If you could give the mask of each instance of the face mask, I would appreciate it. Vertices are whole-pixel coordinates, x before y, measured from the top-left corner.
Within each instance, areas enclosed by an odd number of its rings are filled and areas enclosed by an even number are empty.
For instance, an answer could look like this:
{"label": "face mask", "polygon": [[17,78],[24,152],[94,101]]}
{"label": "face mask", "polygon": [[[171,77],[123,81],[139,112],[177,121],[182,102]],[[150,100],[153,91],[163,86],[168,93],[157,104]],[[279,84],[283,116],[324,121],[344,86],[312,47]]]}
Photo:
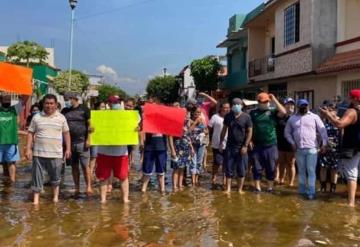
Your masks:
{"label": "face mask", "polygon": [[299,109],[299,113],[302,114],[304,114],[308,112],[308,111],[307,107],[300,107]]}
{"label": "face mask", "polygon": [[32,112],[32,114],[33,116],[37,114],[38,112],[39,114],[39,111],[36,111]]}
{"label": "face mask", "polygon": [[263,110],[268,110],[270,107],[270,103],[261,103],[263,104],[259,103],[258,105],[258,109]]}
{"label": "face mask", "polygon": [[294,112],[294,108],[292,107],[290,108],[285,109],[287,110],[287,114],[292,115]]}
{"label": "face mask", "polygon": [[237,105],[233,105],[232,107],[232,111],[236,114],[237,114],[241,113],[242,109],[242,106],[238,104]]}
{"label": "face mask", "polygon": [[65,106],[66,108],[70,108],[72,106],[70,101],[65,101]]}
{"label": "face mask", "polygon": [[8,108],[11,106],[11,103],[2,103],[1,105],[3,106],[1,107]]}
{"label": "face mask", "polygon": [[121,109],[121,105],[119,104],[112,104],[112,110],[120,110]]}

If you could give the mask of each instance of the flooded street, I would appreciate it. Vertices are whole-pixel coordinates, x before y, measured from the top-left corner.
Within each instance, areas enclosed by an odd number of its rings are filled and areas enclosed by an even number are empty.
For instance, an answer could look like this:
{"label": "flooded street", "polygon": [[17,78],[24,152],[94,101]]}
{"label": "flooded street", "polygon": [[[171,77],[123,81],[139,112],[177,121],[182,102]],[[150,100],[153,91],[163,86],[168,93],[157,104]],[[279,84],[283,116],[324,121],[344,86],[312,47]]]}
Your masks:
{"label": "flooded street", "polygon": [[151,186],[151,191],[144,195],[139,191],[140,167],[132,168],[130,204],[126,206],[120,202],[120,189],[115,187],[106,205],[100,205],[97,185],[95,195],[89,198],[84,195],[74,199],[72,181],[69,166],[66,170],[65,182],[61,189],[60,203],[54,205],[51,201],[51,188],[46,186],[39,208],[34,207],[31,202],[32,196],[30,192],[31,165],[18,165],[18,181],[14,187],[8,187],[2,178],[0,185],[0,246],[198,246],[348,246],[360,246],[360,209],[351,209],[341,204],[346,202],[345,188],[341,185],[337,196],[321,195],[314,201],[308,201],[301,198],[296,194],[296,190],[278,186],[274,194],[263,193],[257,194],[251,192],[251,181],[247,181],[246,195],[238,195],[235,191],[229,197],[219,190],[211,190],[210,175],[206,173],[201,180],[201,187],[193,189],[189,188],[175,194],[171,192],[170,174],[168,177],[167,192],[165,196],[157,192],[155,186]]}

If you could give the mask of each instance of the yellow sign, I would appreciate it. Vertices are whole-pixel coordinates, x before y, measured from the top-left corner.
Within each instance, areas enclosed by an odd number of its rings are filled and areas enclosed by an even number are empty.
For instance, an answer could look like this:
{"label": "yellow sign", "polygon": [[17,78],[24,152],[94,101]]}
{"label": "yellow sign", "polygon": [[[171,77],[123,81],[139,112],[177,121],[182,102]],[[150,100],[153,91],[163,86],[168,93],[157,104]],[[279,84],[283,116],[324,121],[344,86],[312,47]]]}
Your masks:
{"label": "yellow sign", "polygon": [[115,110],[100,110],[98,111],[91,111],[91,126],[95,131],[91,134],[91,145],[107,146],[114,145],[138,145],[138,133],[137,129],[139,120],[139,115],[137,111]]}

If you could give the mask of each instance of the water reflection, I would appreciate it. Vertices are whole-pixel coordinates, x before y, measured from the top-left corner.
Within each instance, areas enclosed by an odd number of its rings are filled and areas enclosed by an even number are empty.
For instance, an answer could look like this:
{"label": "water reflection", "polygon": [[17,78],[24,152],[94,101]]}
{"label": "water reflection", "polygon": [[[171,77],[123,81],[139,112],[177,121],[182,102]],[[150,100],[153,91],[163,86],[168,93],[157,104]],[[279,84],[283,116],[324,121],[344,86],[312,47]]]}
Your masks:
{"label": "water reflection", "polygon": [[202,186],[198,188],[188,188],[177,193],[171,193],[171,184],[167,184],[168,194],[161,195],[153,190],[145,194],[138,192],[139,173],[134,169],[131,176],[131,203],[127,205],[121,203],[119,189],[115,189],[106,205],[100,205],[98,196],[89,199],[85,195],[75,199],[72,194],[73,188],[70,171],[67,171],[59,203],[55,204],[51,203],[51,194],[49,188],[46,189],[40,206],[34,207],[31,203],[31,196],[29,188],[30,174],[29,166],[19,166],[18,182],[15,187],[8,187],[4,181],[0,179],[0,246],[143,246],[303,246],[307,244],[345,246],[360,244],[359,211],[341,206],[340,202],[344,201],[342,194],[332,197],[320,195],[316,201],[307,201],[297,195],[296,190],[281,187],[273,194],[265,193],[255,194],[247,187],[245,196],[234,193],[227,195],[218,190],[210,190],[209,175],[202,179]]}

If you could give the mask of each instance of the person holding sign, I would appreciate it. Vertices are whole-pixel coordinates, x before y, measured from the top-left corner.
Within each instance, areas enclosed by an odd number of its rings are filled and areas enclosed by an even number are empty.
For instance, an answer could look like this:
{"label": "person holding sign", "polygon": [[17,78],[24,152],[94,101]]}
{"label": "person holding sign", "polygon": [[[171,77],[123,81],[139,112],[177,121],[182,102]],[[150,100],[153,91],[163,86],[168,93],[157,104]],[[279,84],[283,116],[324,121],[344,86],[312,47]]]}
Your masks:
{"label": "person holding sign", "polygon": [[[100,189],[101,203],[106,203],[106,198],[108,185],[108,181],[110,177],[112,172],[114,176],[120,180],[121,184],[122,199],[124,203],[129,203],[129,182],[128,178],[129,172],[129,167],[128,150],[127,145],[113,145],[107,146],[103,145],[99,145],[98,148],[96,175],[100,182]],[[112,111],[121,110],[121,106],[118,98],[113,96],[109,96],[108,102]],[[95,131],[96,133],[96,126]]]}
{"label": "person holding sign", "polygon": [[20,159],[18,145],[18,123],[19,119],[17,113],[15,109],[11,104],[11,95],[4,95],[0,97],[1,106],[0,109],[0,162],[3,165],[4,175],[9,176],[11,182],[14,183],[16,175],[16,162]]}
{"label": "person holding sign", "polygon": [[143,177],[142,192],[147,192],[147,187],[149,183],[153,170],[155,164],[155,170],[158,178],[160,190],[161,194],[165,192],[165,175],[167,160],[167,137],[162,134],[154,134],[146,133],[142,142],[144,147],[144,154],[142,170],[144,175]]}

